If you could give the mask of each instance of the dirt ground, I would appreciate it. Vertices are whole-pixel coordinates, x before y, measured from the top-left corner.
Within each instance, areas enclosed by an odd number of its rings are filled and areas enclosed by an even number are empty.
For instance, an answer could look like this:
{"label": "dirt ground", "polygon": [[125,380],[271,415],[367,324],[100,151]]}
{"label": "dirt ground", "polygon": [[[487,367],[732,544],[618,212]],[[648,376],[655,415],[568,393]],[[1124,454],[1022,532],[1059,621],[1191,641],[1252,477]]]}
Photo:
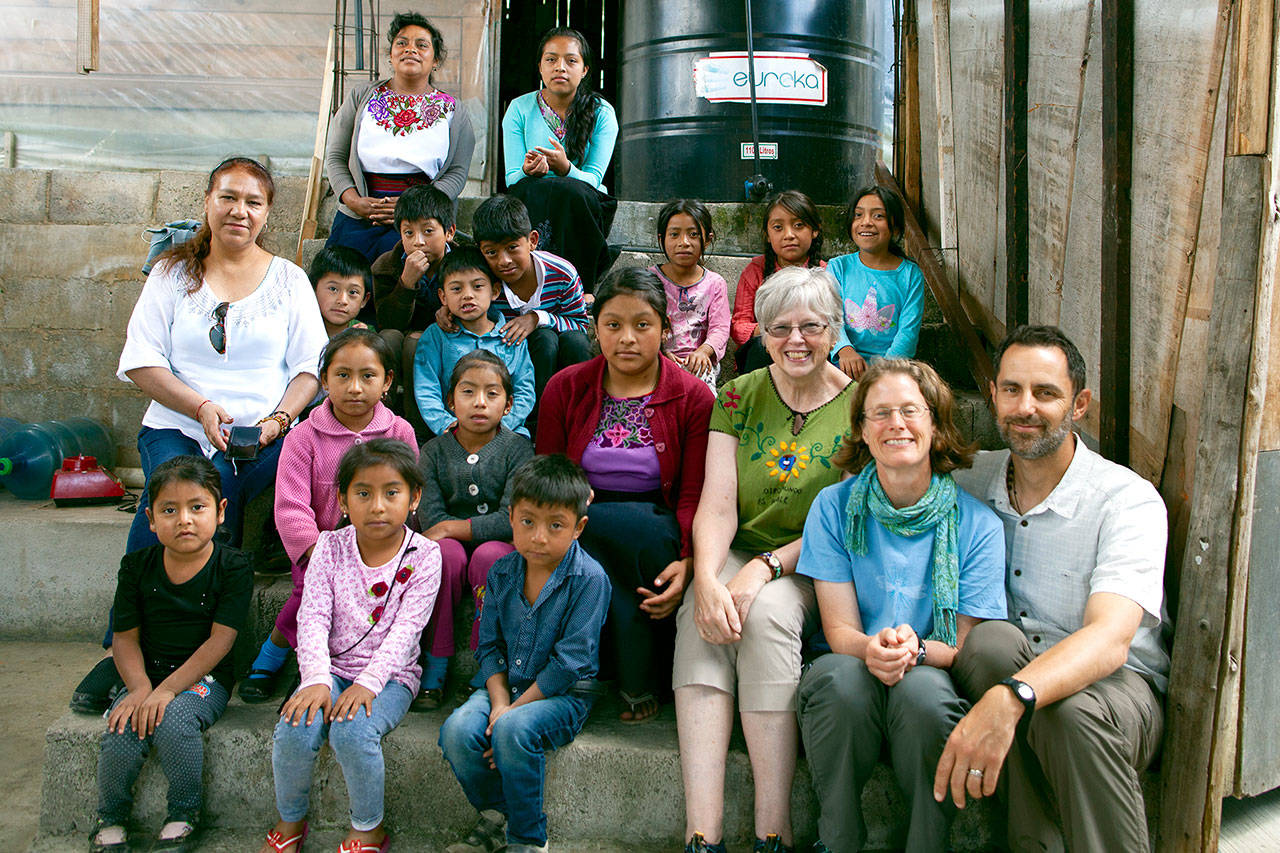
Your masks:
{"label": "dirt ground", "polygon": [[0,790],[7,794],[0,798],[0,833],[7,849],[26,850],[36,835],[39,819],[45,729],[65,712],[72,691],[81,678],[102,654],[101,647],[93,643],[0,641],[0,719],[5,720],[2,727],[5,759],[0,765]]}

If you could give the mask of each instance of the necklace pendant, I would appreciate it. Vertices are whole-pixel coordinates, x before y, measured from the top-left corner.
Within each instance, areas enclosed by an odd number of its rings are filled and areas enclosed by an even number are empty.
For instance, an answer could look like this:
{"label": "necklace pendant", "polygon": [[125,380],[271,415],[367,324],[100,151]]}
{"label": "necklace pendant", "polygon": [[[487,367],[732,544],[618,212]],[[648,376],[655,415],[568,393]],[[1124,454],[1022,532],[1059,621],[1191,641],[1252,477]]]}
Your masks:
{"label": "necklace pendant", "polygon": [[791,432],[793,436],[798,436],[803,428],[807,417],[807,413],[793,412],[793,417],[791,427]]}

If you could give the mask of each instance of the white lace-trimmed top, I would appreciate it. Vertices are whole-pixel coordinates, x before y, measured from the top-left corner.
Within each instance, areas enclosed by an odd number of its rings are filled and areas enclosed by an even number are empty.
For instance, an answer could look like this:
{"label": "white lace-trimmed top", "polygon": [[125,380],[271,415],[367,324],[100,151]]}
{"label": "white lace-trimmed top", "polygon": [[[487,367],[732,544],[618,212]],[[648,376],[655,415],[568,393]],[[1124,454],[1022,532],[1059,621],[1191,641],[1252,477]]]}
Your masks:
{"label": "white lace-trimmed top", "polygon": [[[328,337],[307,275],[292,262],[274,257],[260,284],[249,296],[230,304],[225,320],[226,352],[218,354],[209,338],[219,300],[204,284],[192,294],[186,293],[186,280],[168,264],[157,265],[148,277],[131,316],[116,376],[128,382],[127,371],[143,367],[160,367],[170,370],[181,382],[222,407],[234,418],[233,425],[251,425],[276,409],[290,381],[300,373],[318,374],[318,360]],[[152,401],[143,418],[142,425],[157,429],[175,429],[199,443],[206,457],[216,452],[197,420]]]}

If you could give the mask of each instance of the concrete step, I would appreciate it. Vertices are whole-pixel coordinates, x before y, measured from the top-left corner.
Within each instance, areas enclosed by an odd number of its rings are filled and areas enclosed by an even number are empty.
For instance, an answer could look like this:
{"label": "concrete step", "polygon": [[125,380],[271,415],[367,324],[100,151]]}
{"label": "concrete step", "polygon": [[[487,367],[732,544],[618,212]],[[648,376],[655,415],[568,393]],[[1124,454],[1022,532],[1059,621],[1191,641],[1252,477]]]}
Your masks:
{"label": "concrete step", "polygon": [[[197,849],[202,853],[241,853],[258,850],[262,844],[263,838],[270,825],[248,829],[215,829],[201,832]],[[435,837],[410,829],[397,832],[393,838],[393,848],[399,853],[406,851],[437,851],[459,839],[439,836]],[[39,837],[29,849],[30,853],[84,853],[85,838],[78,835]],[[643,848],[628,843],[561,842],[557,839],[553,849],[558,853],[629,853]],[[346,836],[346,828],[321,829],[310,831],[305,846],[307,850],[335,850]],[[148,851],[158,826],[135,829],[130,849],[142,853]]]}
{"label": "concrete step", "polygon": [[[608,850],[676,849],[683,843],[683,801],[674,715],[669,705],[652,724],[628,728],[617,721],[617,703],[605,699],[573,744],[548,757],[546,808],[557,849]],[[444,711],[410,715],[384,742],[387,771],[387,825],[394,834],[417,840],[409,849],[435,850],[466,833],[474,817],[437,746],[438,729],[448,714]],[[213,828],[240,837],[266,831],[275,819],[271,769],[271,738],[276,706],[245,706],[236,699],[221,721],[206,734],[205,799],[206,820]],[[96,800],[96,765],[103,722],[98,718],[67,713],[47,732],[38,850],[57,850],[67,837],[83,840],[93,823]],[[906,808],[888,769],[880,766],[864,792],[862,803],[869,827],[868,849],[901,848]],[[750,841],[753,790],[749,763],[739,735],[735,734],[726,781],[725,827],[729,843],[739,849]],[[317,761],[310,820],[323,833],[339,832],[348,819],[346,791],[340,768],[326,747]],[[163,821],[165,783],[156,761],[148,761],[137,786],[135,813],[141,825],[155,829]],[[952,850],[982,850],[990,843],[990,808],[981,804],[959,813],[952,830]],[[816,809],[806,762],[799,761],[792,798],[796,840],[805,846],[815,838]]]}

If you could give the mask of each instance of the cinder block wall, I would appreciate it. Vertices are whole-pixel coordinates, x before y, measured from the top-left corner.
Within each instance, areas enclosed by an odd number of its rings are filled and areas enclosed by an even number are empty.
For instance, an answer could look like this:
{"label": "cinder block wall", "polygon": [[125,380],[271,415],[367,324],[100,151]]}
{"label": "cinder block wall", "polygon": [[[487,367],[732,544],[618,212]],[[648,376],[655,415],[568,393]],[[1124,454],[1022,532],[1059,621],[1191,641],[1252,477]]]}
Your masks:
{"label": "cinder block wall", "polygon": [[[158,223],[201,215],[205,174],[173,171],[142,172],[0,169],[0,415],[31,421],[86,415],[106,424],[117,445],[117,465],[138,465],[135,438],[147,400],[131,385],[116,379],[115,372],[129,317],[145,278],[140,269],[148,251],[143,229]],[[277,178],[275,202],[268,225],[267,249],[291,259],[294,255],[306,180],[301,177]]]}

